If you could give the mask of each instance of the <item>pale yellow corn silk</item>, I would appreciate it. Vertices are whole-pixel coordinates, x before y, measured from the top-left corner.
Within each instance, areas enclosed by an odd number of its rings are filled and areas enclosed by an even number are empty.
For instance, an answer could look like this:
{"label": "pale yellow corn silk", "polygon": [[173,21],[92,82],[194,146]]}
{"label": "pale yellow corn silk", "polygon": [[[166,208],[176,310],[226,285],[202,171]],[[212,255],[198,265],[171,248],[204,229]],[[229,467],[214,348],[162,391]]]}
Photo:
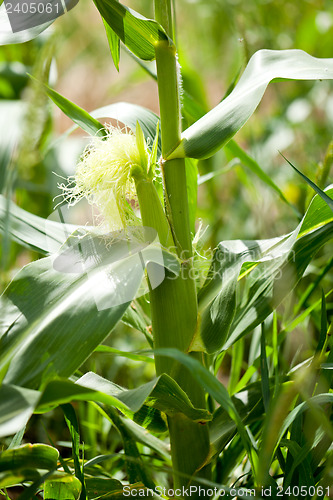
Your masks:
{"label": "pale yellow corn silk", "polygon": [[97,206],[104,220],[103,224],[110,230],[116,230],[139,222],[131,206],[137,204],[137,200],[134,182],[130,172],[135,167],[141,168],[141,162],[135,136],[130,132],[123,132],[119,129],[110,126],[107,130],[107,135],[105,139],[95,136],[92,142],[85,150],[77,167],[74,178],[67,186],[61,185],[64,198],[72,205],[85,197],[90,204]]}

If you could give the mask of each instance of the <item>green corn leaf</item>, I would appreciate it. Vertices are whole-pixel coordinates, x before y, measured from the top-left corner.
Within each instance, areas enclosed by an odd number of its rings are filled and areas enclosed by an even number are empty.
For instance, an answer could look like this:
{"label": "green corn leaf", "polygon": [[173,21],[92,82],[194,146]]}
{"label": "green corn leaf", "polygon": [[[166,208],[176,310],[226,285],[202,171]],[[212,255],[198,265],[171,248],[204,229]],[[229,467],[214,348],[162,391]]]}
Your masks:
{"label": "green corn leaf", "polygon": [[[72,444],[72,456],[74,464],[75,476],[80,482],[82,486],[82,498],[83,500],[87,497],[85,495],[84,476],[80,464],[80,439],[79,426],[76,414],[74,409],[72,405],[67,403],[61,406],[64,413],[66,423],[70,433]],[[80,492],[81,494],[81,487]]]}
{"label": "green corn leaf", "polygon": [[140,428],[145,429],[150,432],[159,433],[163,433],[168,431],[167,422],[163,413],[159,410],[146,404],[144,404],[138,411],[134,413],[133,418],[133,423],[137,424]]}
{"label": "green corn leaf", "polygon": [[[211,352],[230,347],[236,340],[259,325],[285,297],[299,281],[304,271],[314,255],[333,235],[333,219],[331,209],[319,196],[315,196],[299,226],[291,234],[269,240],[240,241],[242,240],[226,241],[219,244],[212,261],[211,267],[206,281],[198,295],[201,318],[201,330],[193,340],[192,349],[199,347]],[[236,287],[238,279],[247,276],[247,288],[243,291],[241,301],[236,303]],[[325,192],[326,197],[333,197],[333,187],[328,187]]]}
{"label": "green corn leaf", "polygon": [[192,420],[204,422],[210,420],[211,416],[207,410],[194,408],[184,391],[178,385],[172,378],[165,374],[150,382],[136,389],[126,391],[115,384],[91,372],[78,379],[77,384],[92,389],[111,395],[118,399],[135,413],[141,409],[143,404],[154,407],[161,411],[170,415],[177,413],[182,413]]}
{"label": "green corn leaf", "polygon": [[[170,452],[168,444],[164,441],[151,434],[140,425],[133,421],[125,417],[120,416],[122,419],[123,423],[133,435],[135,440],[139,442],[153,450],[158,453],[158,455],[163,457],[166,462],[170,461]],[[167,430],[167,426],[165,422],[164,430]]]}
{"label": "green corn leaf", "polygon": [[241,263],[239,262],[238,267],[230,270],[230,275],[227,269],[223,269],[222,287],[220,291],[209,307],[202,312],[201,321],[201,327],[191,346],[191,350],[203,350],[210,354],[219,351],[225,342],[236,311],[236,293],[237,277],[240,271]]}
{"label": "green corn leaf", "polygon": [[135,132],[136,140],[136,144],[140,155],[141,165],[144,169],[145,172],[148,172],[148,163],[147,146],[143,132],[139,123],[138,121],[136,124],[136,134]]}
{"label": "green corn leaf", "polygon": [[118,398],[113,395],[107,394],[103,391],[101,391],[72,382],[68,380],[56,380],[48,383],[44,389],[39,393],[40,397],[38,403],[35,407],[35,413],[45,413],[49,411],[53,408],[60,405],[65,405],[73,401],[90,401],[99,402],[113,406],[114,406],[130,417],[134,412]]}
{"label": "green corn leaf", "polygon": [[[299,227],[291,234],[298,235],[290,250],[288,256],[284,255],[269,264],[262,263],[255,271],[251,278],[251,272],[248,277],[248,285],[231,326],[231,334],[224,347],[228,348],[236,339],[250,331],[267,317],[298,283],[308,265],[314,256],[323,245],[332,239],[333,233],[333,221],[332,212],[329,207],[319,196],[315,196]],[[333,198],[333,187],[325,189],[326,194]]]}
{"label": "green corn leaf", "polygon": [[148,147],[154,144],[157,129],[158,131],[157,157],[161,155],[161,135],[160,131],[157,127],[160,118],[154,113],[146,108],[135,104],[121,102],[101,107],[93,111],[89,114],[84,110],[54,91],[49,95],[63,112],[77,124],[71,128],[61,137],[64,138],[69,134],[76,130],[77,127],[80,127],[86,132],[91,135],[101,134],[102,136],[105,135],[105,131],[98,119],[103,118],[110,118],[124,124],[131,129],[134,134],[136,131],[136,123],[138,122],[144,134]]}
{"label": "green corn leaf", "polygon": [[[287,406],[280,408],[275,408],[275,414],[266,420],[263,432],[263,442],[259,457],[259,468],[261,480],[267,478],[272,458],[274,455],[277,448],[286,432],[299,417],[307,410],[312,410],[317,412],[326,420],[325,414],[320,407],[333,403],[333,394],[329,393],[318,394],[299,404],[291,411],[289,412],[289,408],[292,404],[292,400],[296,397],[297,391],[290,387],[290,396],[279,401]],[[274,418],[274,429],[272,429],[272,421]]]}
{"label": "green corn leaf", "polygon": [[161,41],[165,41],[169,40],[163,28],[154,20],[147,19],[131,9],[121,4],[116,0],[93,0],[102,17],[105,21],[132,53],[141,59],[146,60],[151,60],[155,59],[155,44]]}
{"label": "green corn leaf", "polygon": [[323,268],[322,268],[313,282],[311,282],[299,300],[299,301],[295,308],[295,315],[298,314],[302,307],[307,305],[308,300],[310,297],[318,287],[320,283],[333,266],[333,257],[328,260],[328,261]]}
{"label": "green corn leaf", "polygon": [[[128,431],[133,435],[133,439],[138,442],[141,443],[154,451],[166,461],[170,463],[170,450],[168,444],[150,433],[143,427],[125,416],[119,415],[122,421],[122,424],[127,427]],[[115,456],[112,453],[107,455],[100,455],[86,462],[83,467],[85,471],[94,465]],[[105,418],[110,420],[109,416],[101,405],[92,402],[91,404],[96,410],[99,413]],[[162,431],[163,432],[167,431],[166,422]]]}
{"label": "green corn leaf", "polygon": [[60,248],[65,242],[69,235],[79,228],[83,229],[87,226],[78,226],[70,224],[63,224],[59,222],[44,219],[28,212],[24,209],[20,208],[13,202],[0,195],[0,232],[4,233],[8,232],[12,238],[18,243],[32,250],[37,251],[45,255],[58,252]]}
{"label": "green corn leaf", "polygon": [[87,495],[89,499],[92,498],[97,498],[101,497],[102,498],[108,494],[113,494],[113,495],[117,494],[121,495],[123,491],[122,483],[118,480],[109,478],[95,477],[88,477],[85,479]]}
{"label": "green corn leaf", "polygon": [[172,348],[155,349],[155,354],[162,356],[166,356],[176,360],[182,364],[187,368],[198,383],[202,386],[205,391],[209,393],[226,412],[235,423],[243,443],[243,445],[247,452],[252,465],[255,471],[256,453],[253,447],[238,411],[232,399],[229,395],[226,389],[217,378],[204,367],[199,361],[176,349]]}
{"label": "green corn leaf", "polygon": [[156,127],[156,132],[155,137],[152,148],[151,159],[153,165],[155,165],[158,159],[158,150],[160,134],[159,133],[159,122],[158,120]]}
{"label": "green corn leaf", "polygon": [[253,241],[227,241],[219,244],[213,258],[211,266],[205,283],[198,294],[199,308],[201,315],[201,329],[192,345],[192,349],[199,345],[210,353],[216,352],[223,347],[236,313],[236,288],[238,279],[242,266],[246,262],[258,262],[262,260],[274,261],[281,255],[287,255],[296,237],[292,233],[291,235],[269,240]]}
{"label": "green corn leaf", "polygon": [[57,461],[60,453],[54,448],[48,445],[42,444],[26,444],[19,447],[6,450],[0,454],[0,471],[2,472],[8,470],[18,470],[26,468],[28,464],[31,468],[35,467],[44,470],[51,470],[57,468]]}
{"label": "green corn leaf", "polygon": [[[164,266],[177,273],[179,268],[177,257],[164,251],[156,243],[148,244],[134,238],[130,241],[128,232],[123,239],[120,234],[111,236],[108,245],[106,236],[97,236],[87,232],[85,237],[70,238],[59,254],[36,261],[23,268],[5,291],[2,300],[4,304],[2,326],[0,334],[0,373],[7,372],[4,379],[7,383],[35,388],[57,376],[70,376],[107,336],[121,317],[137,293],[145,271],[145,265],[151,261],[161,264],[148,272],[151,283],[155,282],[156,287],[164,278]],[[67,324],[71,325],[70,332]]]}
{"label": "green corn leaf", "polygon": [[150,346],[152,346],[152,336],[149,330],[150,323],[150,319],[146,316],[136,301],[135,304],[131,304],[131,305],[126,311],[122,318],[122,322],[127,325],[139,331],[144,334]]}
{"label": "green corn leaf", "polygon": [[[240,338],[240,341],[235,344],[232,348],[231,364],[229,381],[228,386],[228,392],[233,395],[240,379],[241,379],[241,375],[243,370],[244,350],[244,340]],[[215,374],[216,372],[216,364],[215,366]]]}
{"label": "green corn leaf", "polygon": [[47,479],[44,484],[44,492],[43,496],[44,500],[77,500],[80,498],[82,485],[80,481],[74,476],[67,474],[61,473],[53,474],[51,478]]}
{"label": "green corn leaf", "polygon": [[317,194],[319,196],[324,200],[331,209],[333,212],[333,200],[322,190],[304,174],[297,169],[282,153],[280,153],[281,155],[288,163],[305,181]]}
{"label": "green corn leaf", "polygon": [[270,397],[269,378],[269,372],[267,360],[266,349],[265,323],[262,323],[261,328],[261,340],[260,359],[261,379],[263,399],[265,411],[267,413],[269,406]]}
{"label": "green corn leaf", "polygon": [[152,147],[154,143],[156,135],[156,131],[158,131],[158,137],[157,156],[161,156],[161,134],[157,126],[159,118],[155,113],[141,106],[124,102],[117,103],[101,107],[89,113],[64,97],[46,85],[41,83],[44,87],[46,92],[53,101],[76,125],[68,130],[64,135],[65,137],[76,129],[77,125],[90,135],[100,135],[102,138],[106,133],[104,128],[98,120],[100,118],[111,118],[119,122],[124,124],[131,129],[134,134],[136,131],[136,124],[138,122],[144,134],[148,147]]}
{"label": "green corn leaf", "polygon": [[288,449],[288,453],[290,453],[291,461],[290,468],[288,468],[288,461],[287,464],[287,472],[284,482],[284,488],[287,489],[291,484],[293,475],[296,470],[299,475],[299,484],[303,485],[307,487],[314,486],[316,482],[313,476],[313,473],[311,469],[309,457],[309,453],[311,448],[307,443],[301,448],[298,442],[296,442],[290,439],[282,439],[280,443],[281,447],[285,447]]}
{"label": "green corn leaf", "polygon": [[155,485],[151,477],[150,469],[144,465],[142,458],[140,454],[136,443],[133,437],[133,435],[123,423],[123,421],[118,414],[113,408],[107,407],[105,410],[110,419],[117,429],[121,436],[123,443],[126,465],[128,479],[130,484],[141,482],[148,488],[154,489]]}
{"label": "green corn leaf", "polygon": [[22,443],[23,438],[25,434],[26,428],[26,426],[25,426],[22,428],[17,432],[15,434],[11,440],[9,445],[7,449],[9,449],[17,447],[21,445]]}
{"label": "green corn leaf", "polygon": [[304,80],[333,79],[333,59],[317,59],[300,50],[285,50],[281,51],[271,50],[260,50],[253,55],[240,79],[232,92],[218,105],[183,132],[180,144],[166,156],[170,159],[181,157],[206,158],[211,156],[228,142],[250,117],[260,102],[269,83],[276,78]]}
{"label": "green corn leaf", "polygon": [[26,480],[37,480],[47,471],[51,471],[57,469],[57,461],[60,453],[53,447],[43,444],[26,444],[19,447],[8,449],[0,453],[0,488],[13,486]]}
{"label": "green corn leaf", "polygon": [[2,384],[0,391],[1,400],[0,405],[1,414],[0,425],[0,436],[7,436],[13,434],[25,426],[33,413],[42,413],[47,412],[62,404],[66,404],[72,401],[93,401],[103,403],[114,406],[124,413],[129,416],[133,416],[134,413],[123,403],[118,399],[112,396],[87,388],[66,380],[50,381],[42,391],[35,391],[22,387],[6,384]]}
{"label": "green corn leaf", "polygon": [[[172,378],[165,374],[150,382],[132,390],[125,389],[89,371],[75,383],[67,380],[55,380],[48,383],[41,392],[5,383],[0,387],[0,436],[12,435],[24,427],[33,413],[45,413],[60,405],[65,405],[73,401],[90,401],[107,405],[116,408],[134,421],[129,430],[137,435],[139,441],[145,441],[143,434],[139,432],[139,428],[166,430],[165,425],[161,420],[160,412],[172,415],[181,412],[193,421],[205,422],[211,419],[211,415],[207,410],[194,407],[185,393]],[[158,447],[154,441],[149,440],[151,446]],[[162,452],[166,453],[166,448],[162,446]]]}
{"label": "green corn leaf", "polygon": [[333,393],[321,393],[323,394],[318,394],[310,398],[306,401],[301,403],[294,408],[288,415],[285,419],[279,431],[278,440],[282,439],[282,438],[286,431],[299,416],[303,414],[306,410],[310,410],[315,408],[319,408],[328,404],[333,404]]}
{"label": "green corn leaf", "polygon": [[324,347],[327,336],[328,329],[327,320],[327,316],[326,299],[324,291],[322,290],[321,311],[321,324],[319,340],[318,344],[316,347],[316,352],[324,354],[322,351]]}
{"label": "green corn leaf", "polygon": [[[293,319],[287,322],[283,329],[284,332],[289,333],[293,331],[299,325],[306,320],[313,311],[318,310],[319,310],[322,303],[322,299],[320,299],[315,301],[308,307],[297,316]],[[332,288],[325,294],[325,298],[328,298],[333,292],[333,288]]]}
{"label": "green corn leaf", "polygon": [[148,109],[138,105],[124,102],[121,102],[105,106],[104,106],[95,110],[90,113],[92,117],[96,119],[103,118],[110,118],[124,124],[131,129],[134,134],[136,131],[136,123],[138,122],[144,134],[148,147],[152,147],[154,143],[156,135],[156,131],[158,131],[157,156],[158,158],[161,154],[161,133],[158,127],[159,117],[154,113]]}
{"label": "green corn leaf", "polygon": [[109,45],[113,61],[117,71],[119,71],[120,53],[120,42],[119,38],[106,22],[103,18],[103,21]]}
{"label": "green corn leaf", "polygon": [[[258,382],[249,385],[238,393],[234,394],[231,398],[241,418],[246,425],[249,425],[253,422],[257,422],[263,419],[265,410],[264,408],[260,383]],[[212,421],[209,424],[209,430],[212,455],[218,455],[226,446],[237,432],[237,428],[236,424],[222,407],[220,407],[214,412]]]}
{"label": "green corn leaf", "polygon": [[6,5],[2,3],[0,7],[0,45],[17,44],[26,42],[35,38],[48,28],[54,21],[51,21],[47,23],[14,33],[13,33],[8,17],[5,6]]}
{"label": "green corn leaf", "polygon": [[99,352],[112,354],[124,357],[139,362],[144,361],[145,363],[149,363],[154,364],[154,359],[139,353],[130,352],[122,351],[118,350],[109,346],[101,345],[96,348],[94,352]]}
{"label": "green corn leaf", "polygon": [[[248,168],[264,182],[269,187],[277,193],[281,200],[288,204],[295,212],[295,209],[285,197],[282,191],[274,182],[269,175],[265,173],[257,162],[237,144],[234,140],[230,140],[225,147],[227,153],[234,158],[238,158],[242,164]],[[187,90],[188,83],[186,79],[183,83],[184,87],[184,93],[182,97],[182,111],[187,116],[191,117],[191,123],[200,119],[206,112],[202,104],[197,101]],[[227,171],[230,167],[227,166],[217,171],[212,172],[200,177],[199,182],[200,184],[210,179]],[[201,101],[205,99],[201,89]]]}
{"label": "green corn leaf", "polygon": [[60,94],[52,89],[47,85],[37,80],[33,77],[30,77],[42,86],[47,94],[58,107],[70,118],[80,127],[86,132],[91,135],[97,135],[103,137],[106,135],[105,130],[101,123],[94,118],[85,110],[74,103],[70,101]]}
{"label": "green corn leaf", "polygon": [[[109,334],[128,306],[128,302],[102,311],[98,310],[91,286],[85,274],[61,274],[52,267],[52,258],[45,258],[23,268],[5,292],[9,300],[17,309],[17,319],[7,327],[12,331],[12,336],[8,340],[5,329],[0,340],[1,348],[0,368],[9,367],[5,378],[6,382],[37,388],[44,381],[57,376],[68,376],[76,370],[95,348]],[[142,277],[140,272],[129,281],[134,294]],[[71,331],[66,327],[71,323]],[[21,294],[24,289],[27,295]],[[118,269],[122,267],[119,262]],[[112,296],[109,303],[112,304]]]}
{"label": "green corn leaf", "polygon": [[11,386],[3,383],[0,387],[0,436],[10,436],[20,431],[24,427],[31,416],[40,398],[40,392],[16,386]]}

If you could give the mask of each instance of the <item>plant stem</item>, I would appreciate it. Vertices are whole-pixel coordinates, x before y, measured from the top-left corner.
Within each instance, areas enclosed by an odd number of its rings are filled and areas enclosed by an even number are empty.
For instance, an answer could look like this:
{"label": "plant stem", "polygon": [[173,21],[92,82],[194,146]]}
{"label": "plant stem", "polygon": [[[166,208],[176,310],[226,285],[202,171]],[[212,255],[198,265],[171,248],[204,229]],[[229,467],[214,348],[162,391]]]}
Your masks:
{"label": "plant stem", "polygon": [[161,245],[168,248],[173,247],[173,241],[170,228],[159,197],[155,187],[152,181],[141,177],[143,178],[135,179],[136,190],[138,198],[143,225],[145,226],[154,228],[157,232]]}
{"label": "plant stem", "polygon": [[[160,42],[156,47],[156,55],[161,121],[162,145],[162,157],[166,157],[169,152],[181,141],[181,132],[180,127],[181,121],[179,99],[179,91],[177,63],[175,47],[169,46],[167,42]],[[190,227],[187,195],[185,161],[184,159],[176,159],[162,162],[162,170],[165,190],[167,214],[172,228],[177,250],[181,258],[186,259],[190,258],[192,253]]]}
{"label": "plant stem", "polygon": [[154,0],[155,19],[161,24],[170,38],[173,39],[173,33],[172,12],[172,5],[170,0],[157,0],[159,1]]}
{"label": "plant stem", "polygon": [[[175,279],[168,275],[161,285],[150,292],[154,344],[155,348],[175,347],[187,353],[197,327],[197,299],[195,281],[190,277],[192,250],[186,182],[185,162],[182,158],[169,161],[162,161],[166,210],[177,252],[183,262],[181,275]],[[156,45],[157,76],[159,93],[162,141],[162,158],[181,141],[181,119],[179,93],[178,65],[175,46],[170,43],[163,41]],[[209,451],[209,439],[207,426],[192,422],[180,413],[168,418],[174,474],[174,487],[188,486],[192,478],[206,461]],[[155,360],[157,374],[165,372],[171,375],[186,392],[194,405],[198,407],[205,407],[205,395],[203,390],[185,368],[176,363],[172,359],[157,356]],[[172,39],[172,31],[171,0],[154,0],[155,18],[164,28]],[[206,468],[197,474],[207,477],[210,469]],[[191,355],[201,360],[202,353],[191,353]]]}
{"label": "plant stem", "polygon": [[[169,276],[155,289],[150,288],[150,294],[154,340],[155,348],[176,347],[186,353],[189,347],[189,342],[193,335],[196,327],[196,312],[197,308],[194,284],[188,277],[175,279]],[[189,479],[203,464],[209,452],[208,430],[206,426],[191,421],[181,414],[168,418],[172,453],[173,466],[175,473],[175,487],[187,486]],[[144,178],[135,178],[136,189],[140,206],[142,221],[145,226],[154,228],[158,233],[160,242],[165,246],[172,246],[172,239],[169,225],[156,190],[152,182]],[[165,372],[171,375],[189,396],[195,407],[205,407],[205,398],[203,392],[186,369],[174,363],[172,359],[161,357],[155,357],[156,369],[158,374]],[[198,359],[202,358],[200,353],[191,353]],[[176,474],[177,470],[181,474]]]}

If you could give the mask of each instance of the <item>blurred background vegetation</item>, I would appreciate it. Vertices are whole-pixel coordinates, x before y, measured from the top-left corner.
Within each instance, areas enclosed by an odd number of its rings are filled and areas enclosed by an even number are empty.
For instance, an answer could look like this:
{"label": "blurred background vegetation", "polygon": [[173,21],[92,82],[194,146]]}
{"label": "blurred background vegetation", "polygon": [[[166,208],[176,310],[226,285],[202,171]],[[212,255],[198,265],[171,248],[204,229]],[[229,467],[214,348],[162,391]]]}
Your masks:
{"label": "blurred background vegetation", "polygon": [[[9,114],[19,122],[20,137],[15,188],[24,188],[26,198],[30,195],[28,210],[46,217],[53,208],[52,198],[56,193],[56,179],[50,171],[71,173],[75,167],[75,159],[83,148],[76,137],[50,148],[54,137],[65,132],[71,125],[70,120],[52,105],[39,89],[27,76],[27,71],[41,80],[50,79],[51,85],[68,98],[89,111],[113,102],[127,101],[142,105],[158,113],[157,85],[127,52],[123,49],[119,74],[114,68],[100,17],[91,0],[81,0],[78,7],[56,21],[51,31],[28,43],[0,47],[0,93],[4,116]],[[261,48],[276,49],[302,49],[317,57],[332,57],[333,9],[331,2],[303,0],[297,3],[264,0],[251,2],[231,0],[176,0],[177,38],[184,83],[205,110],[218,103],[236,81],[252,54]],[[253,118],[235,138],[258,162],[302,213],[308,200],[305,186],[285,164],[277,151],[282,152],[312,178],[320,178],[319,166],[330,152],[329,144],[332,138],[333,107],[332,86],[330,82],[285,82],[271,85]],[[283,232],[292,214],[266,187],[244,169],[231,165],[230,172],[218,176],[200,189],[199,215],[208,223],[213,234],[211,242],[212,246],[222,239],[237,237],[263,237],[263,231],[269,236]],[[132,0],[125,3],[148,17],[153,15],[151,0]],[[214,169],[218,171],[229,164],[223,152],[212,159]],[[211,210],[211,196],[225,207],[219,212]],[[18,119],[19,101],[23,101],[27,108]],[[199,167],[200,174],[209,170],[203,161]],[[13,111],[5,110],[10,103]]]}
{"label": "blurred background vegetation", "polygon": [[[40,88],[28,77],[27,72],[42,81],[48,81],[53,88],[88,111],[119,101],[128,101],[144,106],[158,113],[158,99],[156,83],[134,58],[122,49],[119,74],[113,65],[103,25],[92,0],[80,0],[78,6],[55,22],[51,29],[32,41],[23,44],[0,47],[0,191],[13,199],[21,207],[42,217],[48,217],[54,208],[59,178],[71,175],[87,140],[79,130],[70,135],[63,135],[73,124],[54,106]],[[221,151],[211,159],[199,162],[198,168],[201,177],[213,170],[215,175],[198,187],[198,215],[205,229],[206,247],[214,248],[219,241],[236,238],[267,238],[283,234],[294,228],[299,220],[297,213],[303,214],[313,194],[281,156],[279,151],[322,188],[332,182],[333,144],[333,82],[283,82],[270,85],[257,111],[235,138],[279,187],[294,210],[240,161]],[[234,85],[252,54],[259,49],[302,49],[317,57],[333,57],[333,5],[331,1],[317,0],[252,0],[175,0],[177,24],[177,41],[184,85],[202,110],[207,110],[218,103]],[[122,385],[130,388],[152,378],[154,366],[96,352],[85,366]],[[101,449],[116,450],[120,440],[90,405],[88,410],[83,402],[78,409],[88,458]],[[320,323],[318,309],[288,337],[284,350],[286,364],[301,360],[300,341],[305,358],[307,348],[312,348]],[[325,266],[332,266],[332,243],[324,248],[310,266],[291,300],[279,310],[281,325],[293,316],[293,307],[311,284],[319,278]],[[32,440],[48,442],[48,437],[69,447],[67,434],[60,419],[60,409],[51,414],[33,418],[29,425]],[[3,288],[22,265],[40,256],[4,239],[1,246],[1,284]],[[143,335],[132,331],[121,322],[112,338],[112,346],[125,351],[144,348],[148,345]],[[152,16],[152,0],[129,0],[122,2],[148,17]],[[320,285],[326,291],[332,289],[332,273],[326,273]],[[227,383],[230,357],[228,352],[221,376]],[[313,295],[309,295],[303,307],[315,302],[320,296],[320,286]],[[327,313],[332,320],[333,297],[327,299]]]}

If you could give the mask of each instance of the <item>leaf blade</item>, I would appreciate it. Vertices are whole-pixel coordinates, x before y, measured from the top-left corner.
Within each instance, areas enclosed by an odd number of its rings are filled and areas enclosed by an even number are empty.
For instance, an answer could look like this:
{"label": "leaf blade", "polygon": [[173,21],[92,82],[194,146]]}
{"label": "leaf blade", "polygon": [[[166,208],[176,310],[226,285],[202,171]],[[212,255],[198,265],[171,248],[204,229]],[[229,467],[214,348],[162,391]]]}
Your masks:
{"label": "leaf blade", "polygon": [[[313,256],[333,236],[333,218],[331,210],[326,201],[317,195],[313,199],[302,221],[291,234],[269,240],[256,240],[248,241],[238,240],[221,242],[216,250],[206,282],[198,293],[199,309],[202,318],[201,327],[192,345],[193,350],[198,346],[209,352],[216,352],[220,349],[226,350],[239,338],[252,330],[261,323],[284,298],[298,282]],[[237,281],[247,275],[248,288],[242,291],[242,299],[235,304],[235,293]],[[333,187],[329,186],[325,191],[325,195],[331,199],[333,195]],[[242,265],[246,264],[241,275]]]}
{"label": "leaf blade", "polygon": [[123,5],[115,0],[93,0],[101,15],[105,21],[127,47],[132,52],[141,59],[149,61],[155,59],[155,44],[161,41],[170,41],[164,30],[156,21],[145,18],[133,10]]}
{"label": "leaf blade", "polygon": [[280,51],[263,49],[255,53],[250,60],[243,74],[232,92],[218,105],[183,132],[180,144],[166,156],[168,160],[181,157],[206,158],[211,156],[228,142],[250,117],[258,106],[269,83],[276,78],[302,80],[333,79],[333,59],[323,59],[315,58],[300,50],[284,50]]}
{"label": "leaf blade", "polygon": [[[70,246],[64,247],[62,253],[36,261],[23,268],[4,292],[3,299],[8,306],[11,320],[8,324],[4,323],[0,338],[1,353],[0,362],[0,370],[8,370],[4,379],[7,383],[35,388],[56,376],[70,376],[104,339],[120,319],[138,291],[146,266],[150,262],[158,262],[157,270],[147,271],[159,273],[154,277],[157,286],[164,278],[164,264],[177,272],[178,260],[155,244],[144,247],[143,243],[133,239],[130,246],[129,236],[112,239],[112,246],[106,247],[106,236],[92,236],[88,232],[86,242],[81,237],[74,243],[73,239],[69,239]],[[69,335],[67,323],[73,327]]]}

